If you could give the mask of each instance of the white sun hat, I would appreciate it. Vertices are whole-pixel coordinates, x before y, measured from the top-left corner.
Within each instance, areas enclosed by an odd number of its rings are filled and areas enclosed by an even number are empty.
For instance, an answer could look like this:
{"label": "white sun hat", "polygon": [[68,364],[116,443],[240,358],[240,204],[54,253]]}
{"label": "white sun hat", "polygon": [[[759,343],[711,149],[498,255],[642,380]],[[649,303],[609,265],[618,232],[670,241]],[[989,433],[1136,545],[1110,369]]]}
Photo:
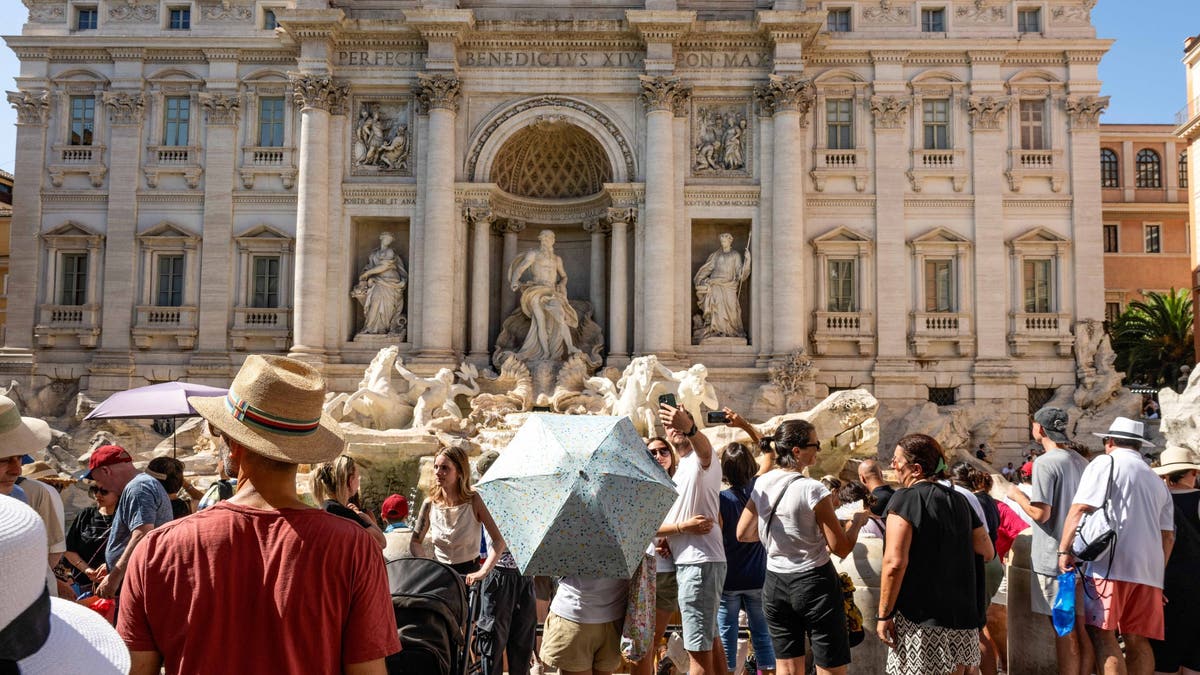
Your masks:
{"label": "white sun hat", "polygon": [[127,675],[131,665],[129,652],[114,628],[98,613],[74,602],[49,596],[46,585],[47,538],[43,521],[34,510],[15,499],[0,494],[0,570],[4,570],[4,579],[0,596],[0,665],[14,665],[22,675],[70,673],[87,673],[97,675]]}
{"label": "white sun hat", "polygon": [[1154,443],[1145,437],[1144,426],[1142,422],[1123,417],[1116,417],[1107,432],[1099,433],[1093,433],[1093,435],[1102,438],[1117,438],[1139,442],[1144,447],[1155,447]]}

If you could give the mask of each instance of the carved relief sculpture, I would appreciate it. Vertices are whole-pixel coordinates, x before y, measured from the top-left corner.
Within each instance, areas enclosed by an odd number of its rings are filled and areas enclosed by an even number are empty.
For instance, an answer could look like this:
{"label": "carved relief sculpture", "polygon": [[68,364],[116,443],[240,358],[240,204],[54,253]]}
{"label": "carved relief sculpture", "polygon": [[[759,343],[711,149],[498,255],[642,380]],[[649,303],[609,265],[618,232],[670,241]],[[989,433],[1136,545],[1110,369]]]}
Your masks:
{"label": "carved relief sculpture", "polygon": [[8,101],[16,111],[19,124],[46,124],[50,103],[50,95],[48,91],[43,90],[38,92],[18,91],[7,92]]}
{"label": "carved relief sculpture", "polygon": [[1106,96],[1102,97],[1087,95],[1067,99],[1065,106],[1070,123],[1070,127],[1074,129],[1098,129],[1099,117],[1108,106],[1110,97]]}
{"label": "carved relief sculpture", "polygon": [[29,10],[29,18],[31,22],[40,23],[52,23],[61,22],[66,20],[66,3],[57,1],[45,2],[26,0],[25,3]]}
{"label": "carved relief sculpture", "polygon": [[354,169],[372,172],[393,173],[410,173],[410,135],[407,120],[407,105],[390,105],[377,102],[368,102],[361,105],[352,133],[352,158]]}
{"label": "carved relief sculpture", "polygon": [[117,92],[109,91],[102,94],[102,99],[110,114],[110,121],[114,124],[137,124],[141,122],[144,105],[144,95],[140,92]]}
{"label": "carved relief sculpture", "polygon": [[394,236],[387,231],[379,235],[380,245],[371,254],[351,293],[363,308],[364,324],[359,334],[378,335],[383,334],[399,336],[400,342],[406,338],[405,293],[408,276],[402,260],[391,247]]}
{"label": "carved relief sculpture", "polygon": [[349,86],[335,81],[328,75],[321,74],[289,72],[288,76],[293,88],[293,101],[304,108],[312,108],[335,112],[343,106],[343,102],[349,93]]}
{"label": "carved relief sculpture", "polygon": [[208,21],[250,21],[253,16],[253,7],[246,5],[236,5],[227,0],[221,0],[215,3],[202,5],[200,11],[202,18]]}
{"label": "carved relief sculpture", "polygon": [[879,0],[877,7],[868,7],[863,10],[864,23],[895,24],[910,23],[912,15],[911,9],[907,7],[894,6],[893,0]]}
{"label": "carved relief sculpture", "polygon": [[906,114],[909,109],[910,103],[909,99],[896,96],[872,96],[870,103],[870,110],[874,116],[876,128],[885,129],[899,129],[903,127]]}
{"label": "carved relief sculpture", "polygon": [[970,98],[967,103],[968,111],[970,115],[972,128],[976,130],[999,130],[1004,114],[1010,105],[1010,99],[1006,97],[979,96]]}
{"label": "carved relief sculpture", "polygon": [[157,20],[158,16],[159,2],[153,2],[138,3],[134,0],[114,0],[108,14],[110,20],[121,22],[152,22]]}
{"label": "carved relief sculpture", "polygon": [[964,23],[983,24],[995,24],[1004,23],[1007,19],[1007,9],[1003,6],[988,6],[986,0],[973,0],[970,6],[959,6],[956,11],[956,17]]}
{"label": "carved relief sculpture", "polygon": [[712,253],[694,276],[694,285],[700,312],[695,339],[701,341],[710,338],[724,337],[745,338],[746,334],[741,316],[740,289],[749,276],[751,268],[751,256],[748,240],[744,255],[732,250],[733,234],[724,233],[719,236],[720,249]]}
{"label": "carved relief sculpture", "polygon": [[199,93],[199,100],[206,113],[208,123],[215,125],[229,125],[236,124],[239,114],[240,100],[238,96],[231,94],[215,93]]}
{"label": "carved relief sculpture", "polygon": [[708,107],[704,106],[697,109],[695,127],[693,174],[718,174],[730,172],[744,173],[746,167],[746,146],[748,142],[748,124],[743,106]]}
{"label": "carved relief sculpture", "polygon": [[1051,15],[1057,24],[1068,25],[1089,25],[1091,12],[1095,5],[1097,0],[1083,0],[1082,4],[1059,4],[1054,6],[1051,11]]}

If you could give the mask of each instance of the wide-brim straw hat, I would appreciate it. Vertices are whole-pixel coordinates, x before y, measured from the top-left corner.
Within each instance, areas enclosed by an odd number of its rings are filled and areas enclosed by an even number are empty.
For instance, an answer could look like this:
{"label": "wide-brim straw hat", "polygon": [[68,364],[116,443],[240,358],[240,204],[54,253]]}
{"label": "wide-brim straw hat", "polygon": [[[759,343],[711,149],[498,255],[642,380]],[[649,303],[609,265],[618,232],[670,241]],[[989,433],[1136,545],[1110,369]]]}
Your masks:
{"label": "wide-brim straw hat", "polygon": [[99,613],[71,601],[49,597],[46,588],[45,566],[48,549],[44,523],[34,510],[8,496],[0,496],[0,569],[4,570],[4,592],[0,594],[0,630],[12,629],[20,645],[6,644],[3,649],[12,651],[0,657],[23,655],[16,663],[21,675],[71,673],[85,673],[102,675],[127,674],[131,666],[130,653],[116,631]]}
{"label": "wide-brim straw hat", "polygon": [[48,463],[41,461],[37,461],[26,465],[22,469],[22,476],[29,479],[36,480],[59,477],[59,473],[51,467]]}
{"label": "wide-brim straw hat", "polygon": [[1144,423],[1123,417],[1116,417],[1112,423],[1108,431],[1101,433],[1097,433],[1093,432],[1093,435],[1102,438],[1118,438],[1140,442],[1144,446],[1153,447],[1156,445],[1147,439],[1144,434]]}
{"label": "wide-brim straw hat", "polygon": [[1170,445],[1159,455],[1159,466],[1152,469],[1157,475],[1162,476],[1192,470],[1200,471],[1200,466],[1195,461],[1195,457],[1189,449],[1174,445]]}
{"label": "wide-brim straw hat", "polygon": [[8,397],[0,395],[0,459],[18,455],[34,454],[46,449],[52,438],[49,425],[40,419],[21,416],[17,404]]}
{"label": "wide-brim straw hat", "polygon": [[217,397],[189,397],[188,402],[210,425],[249,449],[268,458],[295,464],[317,463],[332,460],[344,451],[345,443],[334,420],[323,412],[326,385],[319,372],[308,364],[286,357],[266,355],[251,355],[246,360],[233,381],[226,395]]}

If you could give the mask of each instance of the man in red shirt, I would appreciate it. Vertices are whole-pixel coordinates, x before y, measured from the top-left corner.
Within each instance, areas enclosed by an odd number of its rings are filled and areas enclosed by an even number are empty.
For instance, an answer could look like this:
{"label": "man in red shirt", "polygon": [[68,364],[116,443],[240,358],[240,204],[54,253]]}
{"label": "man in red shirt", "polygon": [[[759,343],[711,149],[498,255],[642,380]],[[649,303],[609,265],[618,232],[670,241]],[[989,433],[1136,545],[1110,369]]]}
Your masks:
{"label": "man in red shirt", "polygon": [[221,459],[230,475],[237,475],[237,493],[230,499],[150,532],[133,554],[121,594],[118,630],[132,653],[133,675],[156,675],[164,665],[168,674],[217,672],[385,674],[384,657],[400,650],[384,564],[376,543],[356,524],[303,504],[296,491],[297,464],[332,461],[345,447],[333,421],[322,413],[325,383],[313,367],[284,357],[254,355],[248,358],[224,397],[188,399],[225,441]]}

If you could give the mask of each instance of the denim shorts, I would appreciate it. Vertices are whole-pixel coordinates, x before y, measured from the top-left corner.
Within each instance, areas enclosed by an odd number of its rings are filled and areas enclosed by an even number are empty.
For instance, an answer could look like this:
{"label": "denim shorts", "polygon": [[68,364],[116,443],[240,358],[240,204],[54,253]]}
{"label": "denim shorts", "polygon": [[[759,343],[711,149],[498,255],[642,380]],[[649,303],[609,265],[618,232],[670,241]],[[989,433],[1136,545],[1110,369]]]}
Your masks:
{"label": "denim shorts", "polygon": [[717,634],[717,619],[721,596],[727,569],[727,563],[723,561],[692,564],[678,564],[676,570],[676,579],[678,587],[678,602],[682,619],[684,648],[689,651],[702,652],[711,650]]}

